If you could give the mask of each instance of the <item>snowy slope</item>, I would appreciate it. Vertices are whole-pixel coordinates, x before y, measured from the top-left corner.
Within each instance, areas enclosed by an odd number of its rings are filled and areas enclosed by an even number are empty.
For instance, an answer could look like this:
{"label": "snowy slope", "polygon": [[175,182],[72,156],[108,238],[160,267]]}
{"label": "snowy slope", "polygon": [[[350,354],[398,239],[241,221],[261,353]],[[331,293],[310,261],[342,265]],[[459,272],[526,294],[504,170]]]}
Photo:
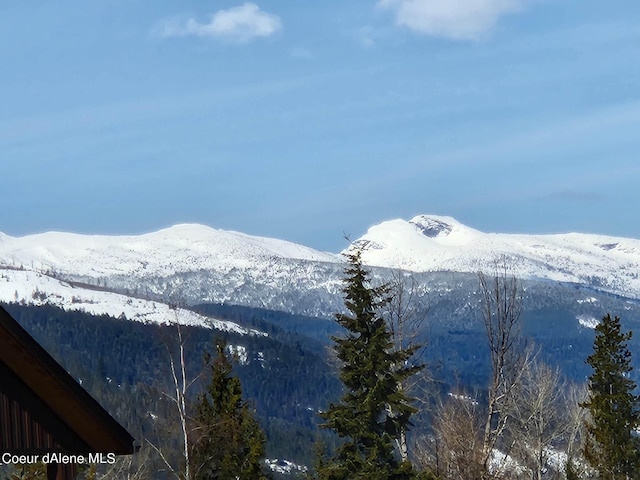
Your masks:
{"label": "snowy slope", "polygon": [[0,302],[34,305],[51,305],[74,311],[81,311],[95,315],[107,315],[147,323],[167,324],[175,322],[184,325],[198,326],[242,334],[259,335],[267,335],[257,330],[247,329],[235,323],[206,317],[182,308],[170,308],[168,304],[130,297],[112,292],[79,288],[37,272],[6,269],[1,269],[0,274]]}
{"label": "snowy slope", "polygon": [[[188,224],[137,236],[91,236],[54,232],[18,238],[0,234],[0,300],[33,303],[44,301],[68,308],[141,320],[165,322],[174,315],[166,304],[230,303],[328,317],[343,307],[342,293],[343,259],[341,255],[321,252],[289,242]],[[574,233],[558,235],[521,235],[485,233],[466,226],[449,217],[422,215],[409,220],[392,220],[374,226],[349,248],[366,243],[363,255],[364,264],[383,268],[373,270],[376,281],[382,281],[390,268],[420,272],[492,272],[495,260],[505,256],[514,274],[524,279],[539,279],[581,284],[592,288],[633,298],[640,298],[640,240]],[[182,323],[200,322],[184,311]],[[432,287],[425,283],[423,291],[428,292]],[[421,276],[423,283],[433,281]]]}
{"label": "snowy slope", "polygon": [[283,299],[283,291],[289,292],[295,300],[301,289],[321,297],[339,292],[341,268],[338,255],[320,252],[304,246],[280,240],[215,229],[200,225],[184,224],[147,234],[136,236],[93,236],[54,232],[22,237],[0,237],[0,269],[24,269],[42,273],[67,282],[158,301],[191,305],[206,302],[239,304],[285,310],[290,307],[290,302]]}
{"label": "snowy slope", "polygon": [[640,298],[640,240],[598,235],[573,233],[552,235],[535,235],[486,233],[467,227],[449,216],[421,215],[409,220],[391,220],[372,227],[349,248],[364,244],[363,261],[368,265],[409,270],[419,272],[443,271],[474,272],[481,270],[491,273],[497,260],[505,257],[514,274],[522,278],[535,278],[585,284],[607,291]]}
{"label": "snowy slope", "polygon": [[93,236],[56,232],[51,232],[17,238],[0,235],[0,265],[19,266],[66,274],[95,277],[114,275],[158,276],[165,276],[183,272],[211,269],[251,268],[255,263],[272,259],[289,259],[319,262],[335,262],[338,257],[332,254],[320,252],[304,246],[276,239],[252,236],[236,232],[219,230],[196,224],[181,224],[152,233],[136,236]]}

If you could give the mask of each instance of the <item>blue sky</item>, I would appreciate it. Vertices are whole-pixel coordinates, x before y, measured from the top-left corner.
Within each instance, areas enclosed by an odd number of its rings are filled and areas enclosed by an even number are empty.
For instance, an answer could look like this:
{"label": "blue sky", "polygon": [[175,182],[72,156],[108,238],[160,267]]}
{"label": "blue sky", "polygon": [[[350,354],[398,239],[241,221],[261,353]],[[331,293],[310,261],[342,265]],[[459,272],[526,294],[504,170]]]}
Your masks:
{"label": "blue sky", "polygon": [[344,247],[343,231],[355,238],[380,221],[429,213],[451,216],[482,231],[537,233],[582,231],[640,238],[637,208],[640,197],[640,3],[629,0],[409,0],[305,1],[33,0],[0,4],[0,146],[3,187],[0,191],[0,231],[14,236],[50,230],[111,234],[142,233],[186,221],[300,242],[319,249],[336,251]]}

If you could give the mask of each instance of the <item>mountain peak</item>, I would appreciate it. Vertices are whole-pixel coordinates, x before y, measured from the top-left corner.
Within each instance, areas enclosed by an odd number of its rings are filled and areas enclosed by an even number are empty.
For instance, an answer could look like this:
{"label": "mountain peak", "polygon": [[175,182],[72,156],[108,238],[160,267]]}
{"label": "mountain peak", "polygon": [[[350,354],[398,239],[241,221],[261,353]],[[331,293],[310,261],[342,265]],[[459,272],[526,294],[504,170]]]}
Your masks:
{"label": "mountain peak", "polygon": [[184,239],[188,239],[192,241],[210,239],[218,235],[223,231],[204,225],[196,223],[180,223],[182,224],[177,224],[139,236],[140,237],[173,239],[177,240]]}
{"label": "mountain peak", "polygon": [[408,221],[399,219],[384,222],[369,228],[366,234],[354,242],[355,247],[366,243],[362,258],[364,264],[377,267],[396,268],[418,272],[443,271],[468,272],[491,271],[497,259],[507,258],[515,275],[521,278],[538,278],[582,284],[595,284],[601,289],[619,294],[637,296],[640,291],[640,280],[631,273],[640,270],[640,240],[589,234],[517,234],[487,233],[468,227],[451,217],[432,215],[419,215]]}
{"label": "mountain peak", "polygon": [[409,222],[420,230],[422,234],[430,238],[444,237],[450,234],[454,228],[462,225],[452,217],[433,215],[418,215],[410,220]]}

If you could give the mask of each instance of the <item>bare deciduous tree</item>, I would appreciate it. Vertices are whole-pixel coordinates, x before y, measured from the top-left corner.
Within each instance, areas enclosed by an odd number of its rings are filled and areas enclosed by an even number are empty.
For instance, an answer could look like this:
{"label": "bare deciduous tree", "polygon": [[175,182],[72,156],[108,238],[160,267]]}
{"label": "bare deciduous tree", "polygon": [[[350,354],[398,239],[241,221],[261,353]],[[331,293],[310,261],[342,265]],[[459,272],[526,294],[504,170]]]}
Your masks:
{"label": "bare deciduous tree", "polygon": [[[389,288],[390,300],[385,306],[384,315],[390,329],[395,348],[406,349],[417,347],[424,347],[418,340],[423,337],[426,323],[426,309],[422,304],[418,290],[418,286],[411,273],[398,270],[392,273],[391,280],[386,284]],[[415,358],[420,356],[419,351]]]}
{"label": "bare deciduous tree", "polygon": [[[411,361],[417,363],[422,355],[425,346],[419,342],[420,337],[424,338],[426,321],[426,309],[421,305],[416,282],[409,272],[397,270],[392,273],[391,280],[386,284],[389,295],[389,300],[384,306],[384,317],[387,322],[393,344],[394,351],[415,351]],[[407,433],[403,430],[395,441],[397,449],[403,461],[407,461],[409,457]],[[422,375],[416,375],[407,379],[399,386],[399,390],[411,395],[417,383],[422,379],[426,369],[422,369]],[[404,368],[405,364],[398,367]],[[389,411],[390,416],[394,413]]]}
{"label": "bare deciduous tree", "polygon": [[585,382],[584,384],[570,384],[566,391],[566,419],[567,425],[565,434],[564,445],[567,457],[566,469],[571,469],[577,476],[582,471],[586,469],[586,461],[582,455],[584,444],[584,429],[585,419],[588,414],[587,410],[580,405],[585,402],[588,397],[588,386]]}
{"label": "bare deciduous tree", "polygon": [[547,474],[551,469],[549,462],[555,450],[565,438],[568,426],[566,388],[566,382],[562,380],[559,368],[553,368],[541,361],[532,361],[525,366],[521,382],[514,391],[509,414],[513,420],[510,429],[512,440],[516,447],[513,452],[520,464],[526,466],[531,473],[533,479],[538,480],[545,478],[552,478]]}
{"label": "bare deciduous tree", "polygon": [[417,450],[420,454],[418,459],[424,468],[429,469],[439,478],[450,480],[465,480],[481,478],[483,470],[481,419],[478,402],[473,398],[464,394],[456,395],[450,395],[439,402],[434,412],[433,425],[433,434],[420,438]]}
{"label": "bare deciduous tree", "polygon": [[493,276],[487,276],[482,271],[478,273],[482,303],[482,315],[490,352],[490,376],[487,395],[487,406],[483,431],[482,450],[484,477],[488,479],[491,475],[491,462],[494,450],[503,437],[509,418],[507,411],[515,389],[520,384],[525,366],[528,361],[528,350],[523,348],[520,333],[520,318],[522,310],[523,290],[517,278],[510,273],[508,262],[504,258],[495,262],[495,270]]}
{"label": "bare deciduous tree", "polygon": [[187,341],[177,317],[177,307],[173,306],[176,321],[172,324],[176,327],[176,341],[166,341],[165,346],[168,356],[173,392],[161,392],[175,407],[180,433],[180,439],[179,443],[181,448],[182,465],[178,467],[173,465],[171,461],[160,447],[147,439],[147,443],[159,456],[174,477],[179,480],[190,479],[191,475],[190,455],[192,448],[190,444],[190,426],[191,420],[188,410],[188,391],[199,378],[199,374],[189,378],[186,369],[185,351]]}

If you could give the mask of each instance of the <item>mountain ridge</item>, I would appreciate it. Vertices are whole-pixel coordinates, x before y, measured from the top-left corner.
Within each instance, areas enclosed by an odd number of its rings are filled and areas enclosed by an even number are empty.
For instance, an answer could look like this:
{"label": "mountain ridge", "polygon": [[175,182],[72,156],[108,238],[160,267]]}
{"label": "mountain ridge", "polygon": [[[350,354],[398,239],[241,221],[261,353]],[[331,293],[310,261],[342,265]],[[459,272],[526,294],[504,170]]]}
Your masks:
{"label": "mountain ridge", "polygon": [[[143,271],[153,275],[163,275],[179,272],[171,264],[182,265],[189,270],[229,263],[228,258],[236,258],[240,254],[247,258],[268,257],[330,262],[336,261],[336,255],[315,250],[309,247],[278,239],[249,235],[239,232],[217,229],[198,224],[178,224],[157,231],[139,235],[88,235],[59,232],[48,232],[20,237],[5,236],[5,241],[0,244],[0,262],[24,265],[35,262],[42,271],[49,268],[64,272],[68,271],[81,275],[136,273]],[[174,254],[177,258],[167,257],[168,253]],[[108,264],[111,259],[118,265]],[[155,265],[151,263],[152,258],[156,260]]]}
{"label": "mountain ridge", "polygon": [[[51,232],[21,237],[0,236],[0,272],[7,283],[0,291],[0,301],[34,302],[39,301],[57,302],[70,309],[77,309],[84,305],[104,313],[141,319],[158,319],[159,304],[188,306],[203,303],[225,303],[287,311],[294,313],[329,317],[342,308],[343,255],[323,252],[292,242],[217,229],[197,224],[179,224],[172,227],[141,235],[86,235]],[[374,281],[385,281],[398,269],[420,274],[429,272],[492,273],[499,262],[505,262],[511,273],[521,278],[582,285],[599,291],[636,299],[640,298],[640,240],[600,235],[575,233],[540,235],[485,233],[467,226],[450,217],[434,215],[419,215],[409,220],[397,219],[374,225],[341,253],[362,247],[362,261],[371,268]],[[118,294],[106,300],[96,296],[95,288]],[[141,311],[131,313],[131,304],[140,305]],[[431,291],[431,284],[420,285],[422,292]],[[429,282],[428,276],[421,275],[420,282]],[[33,272],[38,275],[23,275],[19,271]],[[139,302],[135,299],[147,300],[158,304]]]}
{"label": "mountain ridge", "polygon": [[515,275],[519,277],[592,285],[613,293],[636,297],[640,296],[640,280],[636,272],[640,272],[640,240],[606,235],[576,233],[554,234],[515,234],[485,233],[466,226],[449,217],[419,215],[410,220],[392,220],[373,226],[346,250],[364,245],[363,262],[368,265],[386,268],[396,268],[417,272],[447,271],[470,272],[495,270],[496,263],[506,262]]}

